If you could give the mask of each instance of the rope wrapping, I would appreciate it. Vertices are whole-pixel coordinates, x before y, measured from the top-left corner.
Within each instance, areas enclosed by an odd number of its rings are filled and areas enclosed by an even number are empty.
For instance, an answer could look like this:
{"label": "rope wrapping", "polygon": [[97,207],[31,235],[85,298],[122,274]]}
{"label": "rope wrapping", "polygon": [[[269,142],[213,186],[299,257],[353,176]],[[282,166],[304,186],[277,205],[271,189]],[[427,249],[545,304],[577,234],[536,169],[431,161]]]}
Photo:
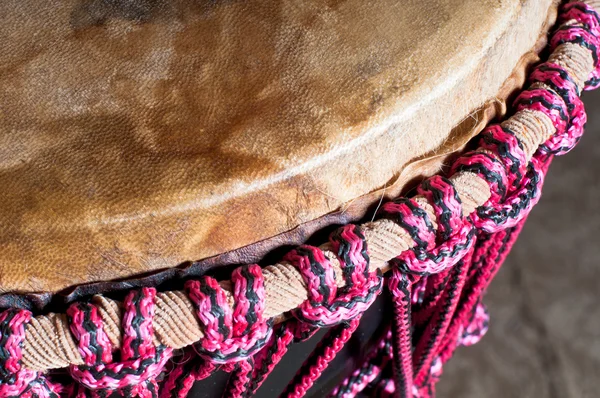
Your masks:
{"label": "rope wrapping", "polygon": [[579,96],[580,92],[575,82],[571,79],[566,70],[559,65],[547,62],[536,67],[530,76],[529,80],[531,84],[541,84],[547,86],[561,97],[567,108],[569,116],[569,126],[565,134],[559,135],[554,135],[545,143],[540,148],[541,151],[554,154],[564,154],[570,151],[579,141],[583,133],[583,128],[587,120],[583,104]]}
{"label": "rope wrapping", "polygon": [[25,310],[9,309],[0,313],[0,396],[5,397],[17,397],[32,398],[36,397],[45,398],[58,398],[57,392],[61,390],[53,385],[47,380],[36,372],[23,368],[21,363],[22,351],[22,344],[25,337],[25,329],[31,318],[31,312]]}
{"label": "rope wrapping", "polygon": [[197,352],[207,360],[219,364],[243,361],[255,354],[266,344],[272,332],[272,321],[263,318],[264,304],[264,280],[260,267],[256,265],[249,265],[235,269],[232,274],[232,281],[234,285],[234,304],[233,312],[228,303],[225,291],[214,278],[206,276],[199,280],[187,281],[186,289],[196,309],[196,314],[204,329],[206,336],[196,347]]}
{"label": "rope wrapping", "polygon": [[[522,144],[516,136],[511,130],[496,124],[488,127],[480,134],[480,139],[478,143],[480,150],[497,154],[498,158],[490,156],[488,157],[495,160],[500,160],[503,164],[506,172],[500,172],[500,176],[506,176],[506,181],[504,184],[505,189],[497,199],[499,203],[505,196],[507,191],[518,188],[519,184],[527,170],[528,161],[527,156]],[[486,170],[491,169],[484,164],[480,166],[477,162],[469,161],[470,156],[467,153],[466,159],[459,158],[450,171],[456,173],[464,170],[478,173],[487,181],[491,184],[495,183],[486,177]],[[494,196],[490,196],[490,200],[493,200]],[[481,153],[476,150],[475,154]]]}
{"label": "rope wrapping", "polygon": [[[558,17],[557,23],[561,25],[573,20],[577,21],[587,28],[593,36],[600,39],[600,19],[594,9],[588,4],[581,2],[566,3]],[[585,83],[585,90],[592,90],[600,87],[600,65],[597,64],[593,71],[589,75],[587,80]]]}
{"label": "rope wrapping", "polygon": [[381,290],[383,278],[380,271],[369,273],[369,261],[366,240],[358,226],[350,224],[342,227],[332,233],[330,237],[330,244],[340,264],[346,286],[340,289],[337,286],[335,273],[330,261],[320,248],[304,245],[288,253],[283,259],[298,268],[307,285],[309,297],[293,314],[296,318],[305,323],[318,327],[330,326],[349,321],[361,314],[371,305]]}
{"label": "rope wrapping", "polygon": [[428,200],[437,217],[438,225],[437,234],[430,217],[427,213],[416,201],[408,199],[402,199],[391,202],[382,207],[382,212],[385,217],[391,218],[407,231],[416,244],[412,250],[405,251],[392,261],[395,266],[403,272],[412,273],[423,276],[431,274],[436,274],[454,265],[469,249],[473,242],[474,231],[471,222],[462,215],[461,201],[451,181],[441,176],[435,176],[428,180],[424,181],[418,189],[418,193]]}
{"label": "rope wrapping", "polygon": [[[585,83],[584,90],[592,90],[600,87],[600,65],[598,61],[598,51],[600,51],[600,19],[596,10],[584,2],[578,1],[564,4],[558,17],[557,22],[560,27],[556,34],[554,34],[550,42],[551,50],[555,50],[559,45],[567,42],[577,44],[590,50],[592,56],[594,61],[594,68],[589,74]],[[572,21],[581,24],[582,27],[570,26]]]}
{"label": "rope wrapping", "polygon": [[123,304],[123,338],[119,362],[113,362],[112,347],[97,306],[92,303],[75,303],[69,307],[67,314],[70,320],[71,332],[78,342],[78,347],[85,364],[71,366],[70,371],[71,376],[79,385],[77,397],[87,397],[87,393],[82,387],[92,391],[91,397],[106,397],[110,392],[117,391],[127,396],[146,398],[158,396],[158,386],[156,381],[172,354],[172,349],[165,347],[155,347],[153,340],[152,319],[154,315],[154,299],[157,291],[151,287],[129,292]]}
{"label": "rope wrapping", "polygon": [[[565,3],[560,9],[558,25],[549,42],[550,58],[533,69],[524,88],[514,101],[512,116],[499,124],[489,125],[476,139],[477,148],[464,154],[453,163],[447,176],[434,176],[419,184],[416,196],[383,203],[374,221],[361,226],[349,224],[336,229],[322,247],[303,245],[289,252],[281,263],[261,269],[257,264],[239,266],[232,273],[230,282],[220,282],[209,276],[185,282],[185,292],[158,292],[151,287],[129,292],[122,304],[100,296],[70,305],[66,313],[32,318],[28,310],[8,309],[0,312],[0,397],[106,397],[114,391],[130,397],[184,398],[196,380],[201,380],[220,370],[232,373],[224,396],[239,398],[252,396],[287,352],[289,344],[309,339],[320,328],[331,328],[282,395],[301,398],[351,338],[365,312],[386,287],[391,294],[394,311],[372,351],[332,392],[331,397],[353,397],[365,390],[376,396],[432,398],[444,366],[458,346],[477,344],[489,328],[489,315],[481,298],[515,240],[529,212],[540,198],[545,172],[554,155],[566,154],[580,141],[587,118],[580,93],[600,86],[600,17],[587,2]],[[72,384],[56,383],[43,374],[44,370],[68,366]],[[384,279],[382,270],[391,269],[391,276]],[[274,316],[286,319],[276,326]]]}
{"label": "rope wrapping", "polygon": [[543,181],[543,174],[541,171],[539,161],[533,159],[529,164],[526,173],[521,180],[521,185],[508,194],[506,198],[501,202],[494,203],[490,201],[476,210],[476,214],[472,215],[473,221],[477,228],[492,233],[500,231],[502,229],[509,228],[520,222],[531,210],[535,204],[539,201],[541,188]]}

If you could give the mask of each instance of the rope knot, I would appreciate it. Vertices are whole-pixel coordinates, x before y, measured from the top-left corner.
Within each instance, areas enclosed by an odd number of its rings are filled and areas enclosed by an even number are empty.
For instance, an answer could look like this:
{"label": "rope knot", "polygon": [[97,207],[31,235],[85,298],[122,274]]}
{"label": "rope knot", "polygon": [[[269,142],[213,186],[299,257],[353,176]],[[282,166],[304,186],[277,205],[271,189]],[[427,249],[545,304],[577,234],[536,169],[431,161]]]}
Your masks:
{"label": "rope knot", "polygon": [[556,130],[555,135],[562,136],[566,132],[569,120],[569,111],[565,102],[561,96],[553,91],[542,88],[530,88],[524,90],[518,95],[513,104],[515,111],[527,110],[540,112],[547,116],[551,121]]}
{"label": "rope knot", "polygon": [[569,21],[574,20],[585,26],[593,35],[598,36],[600,35],[600,17],[597,13],[594,8],[582,1],[572,1],[562,5],[556,23],[559,26],[569,22]]}
{"label": "rope knot", "polygon": [[565,132],[553,134],[546,142],[541,145],[539,150],[545,153],[560,155],[569,152],[579,141],[583,133],[583,129],[587,119],[583,103],[580,98],[580,89],[569,75],[565,68],[557,64],[549,62],[546,62],[537,66],[530,75],[529,81],[532,85],[541,83],[557,94],[565,104],[568,112],[568,126]]}
{"label": "rope knot", "polygon": [[263,318],[263,313],[265,306],[265,299],[264,278],[260,267],[255,264],[236,268],[232,274],[234,306],[232,310],[228,303],[226,292],[213,277],[205,276],[198,280],[188,281],[185,286],[188,295],[194,304],[197,316],[205,332],[205,338],[196,347],[199,354],[214,363],[224,364],[242,361],[252,356],[266,344],[272,332],[272,321]]}
{"label": "rope knot", "polygon": [[525,176],[521,179],[519,187],[508,192],[507,196],[502,200],[498,202],[491,199],[477,209],[475,213],[471,215],[473,222],[476,227],[489,233],[493,233],[516,225],[520,221],[527,216],[533,207],[539,200],[544,177],[541,162],[534,157],[529,164]]}
{"label": "rope knot", "polygon": [[452,165],[451,174],[461,171],[474,172],[489,183],[491,195],[490,199],[476,210],[471,216],[474,226],[490,233],[514,226],[526,216],[539,199],[543,177],[540,159],[534,158],[527,163],[527,156],[520,141],[509,128],[498,125],[488,126],[483,132],[479,144],[482,149],[498,155],[498,157],[478,152],[471,152],[460,158]]}
{"label": "rope knot", "polygon": [[462,172],[470,172],[477,175],[486,181],[490,188],[491,195],[489,200],[495,203],[500,202],[505,198],[507,191],[515,182],[515,176],[508,174],[506,164],[493,155],[481,150],[477,150],[465,154],[456,160],[452,166],[451,173]]}
{"label": "rope knot", "polygon": [[[152,323],[155,307],[154,300],[157,291],[151,287],[129,292],[123,303],[122,331],[123,335],[120,353],[120,361],[113,362],[112,345],[103,324],[97,303],[75,303],[70,306],[67,312],[71,332],[77,342],[79,351],[85,364],[77,366],[72,365],[70,369],[71,377],[81,385],[92,391],[92,396],[105,396],[114,390],[132,397],[155,397],[158,392],[156,381],[173,351],[163,346],[155,347],[153,340],[153,328]],[[78,396],[86,396],[83,391],[79,391]]]}
{"label": "rope knot", "polygon": [[5,397],[22,397],[26,398],[39,397],[58,398],[58,389],[47,381],[45,377],[33,371],[23,368],[21,363],[22,355],[22,345],[25,338],[25,333],[26,327],[31,319],[31,312],[19,309],[9,309],[0,313],[0,396]]}
{"label": "rope knot", "polygon": [[[574,20],[581,24],[589,30],[591,34],[598,38],[600,37],[600,17],[596,10],[589,5],[583,2],[571,2],[563,5],[557,21],[558,24],[562,24],[572,20]],[[586,90],[592,90],[600,87],[600,63],[597,63],[595,68],[589,75],[584,88]]]}
{"label": "rope knot", "polygon": [[335,273],[330,261],[320,248],[304,245],[288,253],[283,259],[299,269],[307,286],[309,298],[293,312],[294,316],[301,321],[315,327],[331,326],[352,320],[367,310],[381,291],[383,278],[380,271],[370,272],[368,250],[365,237],[358,226],[351,224],[338,228],[330,236],[330,245],[340,265],[345,283],[344,287],[338,287]]}
{"label": "rope knot", "polygon": [[423,276],[438,273],[456,264],[472,246],[474,234],[473,226],[469,219],[463,216],[461,201],[452,182],[442,176],[435,176],[421,183],[417,190],[418,194],[426,198],[432,207],[437,221],[437,233],[427,212],[421,208],[415,200],[402,198],[388,203],[381,208],[384,216],[393,220],[407,231],[417,245],[412,249],[406,251],[390,261],[401,271]]}
{"label": "rope knot", "polygon": [[[527,173],[528,158],[522,144],[512,131],[499,125],[495,124],[488,127],[481,133],[481,137],[478,144],[481,150],[485,150],[492,153],[497,154],[500,160],[504,165],[506,178],[505,191],[502,196],[505,196],[507,192],[519,187],[523,176]],[[452,173],[462,170],[466,166],[456,161],[453,166]],[[470,169],[469,171],[474,172],[487,180],[487,178],[476,170]],[[484,163],[481,167],[487,169]],[[495,196],[494,191],[491,196]]]}
{"label": "rope knot", "polygon": [[552,52],[560,45],[566,43],[571,43],[576,44],[588,49],[591,53],[594,64],[594,68],[585,83],[585,90],[591,90],[600,87],[600,16],[593,8],[583,2],[574,2],[563,5],[562,11],[559,15],[558,23],[561,25],[554,33],[550,41],[550,48]]}

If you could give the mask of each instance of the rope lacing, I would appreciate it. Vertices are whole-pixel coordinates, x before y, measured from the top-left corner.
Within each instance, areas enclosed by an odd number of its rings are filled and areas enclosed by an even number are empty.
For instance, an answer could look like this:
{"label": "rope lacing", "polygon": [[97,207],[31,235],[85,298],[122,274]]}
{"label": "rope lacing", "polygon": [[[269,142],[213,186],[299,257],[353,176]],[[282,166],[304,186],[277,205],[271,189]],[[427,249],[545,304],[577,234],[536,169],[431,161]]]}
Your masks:
{"label": "rope lacing", "polygon": [[[393,269],[386,283],[394,301],[394,316],[370,354],[333,392],[332,396],[351,397],[368,388],[377,396],[432,397],[443,366],[458,346],[475,344],[487,331],[489,317],[480,298],[505,256],[527,214],[539,199],[544,173],[553,155],[565,154],[579,142],[586,119],[580,92],[600,86],[600,18],[590,5],[598,5],[596,0],[567,3],[560,8],[557,27],[550,40],[551,57],[531,71],[527,86],[515,99],[513,115],[502,123],[489,126],[479,135],[478,148],[463,155],[453,164],[448,177],[434,176],[421,183],[414,198],[400,198],[381,206],[378,220],[360,226],[349,224],[332,232],[328,243],[318,247],[303,245],[289,252],[280,264],[262,269],[255,264],[236,268],[229,282],[220,282],[209,276],[186,282],[185,291],[157,293],[152,287],[131,291],[121,304],[103,297],[72,304],[66,313],[34,317],[26,310],[9,309],[0,313],[0,396],[14,397],[106,396],[115,390],[127,396],[154,397],[185,397],[193,382],[220,370],[231,372],[226,396],[241,397],[253,394],[284,355],[290,343],[307,339],[320,327],[332,328],[284,392],[284,396],[302,397],[357,329],[361,317],[385,286],[381,270]],[[42,371],[68,365],[73,385],[58,384]],[[274,315],[289,314],[283,323],[275,324]]]}

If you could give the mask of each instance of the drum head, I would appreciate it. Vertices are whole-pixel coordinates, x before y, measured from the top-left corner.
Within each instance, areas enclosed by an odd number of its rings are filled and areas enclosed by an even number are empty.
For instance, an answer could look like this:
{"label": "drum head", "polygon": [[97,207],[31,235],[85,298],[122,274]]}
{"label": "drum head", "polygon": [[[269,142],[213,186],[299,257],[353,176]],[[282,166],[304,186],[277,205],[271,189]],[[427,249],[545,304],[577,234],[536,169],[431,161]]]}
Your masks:
{"label": "drum head", "polygon": [[240,249],[278,235],[333,212],[339,217],[362,218],[367,208],[383,196],[398,194],[408,181],[439,171],[446,155],[459,149],[493,116],[502,111],[502,102],[522,81],[522,74],[555,15],[556,2],[549,0],[330,1],[152,1],[120,2],[93,0],[46,2],[19,0],[0,3],[0,181],[0,292],[55,292],[73,285],[130,277],[237,250],[237,260],[258,258],[266,250]]}

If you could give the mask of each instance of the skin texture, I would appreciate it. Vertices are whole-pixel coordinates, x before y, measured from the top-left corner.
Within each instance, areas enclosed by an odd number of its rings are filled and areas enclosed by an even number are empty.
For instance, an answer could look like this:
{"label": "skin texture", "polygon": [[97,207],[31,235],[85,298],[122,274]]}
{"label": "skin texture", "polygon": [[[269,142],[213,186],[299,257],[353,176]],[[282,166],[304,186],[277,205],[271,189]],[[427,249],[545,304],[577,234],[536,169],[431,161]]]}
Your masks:
{"label": "skin texture", "polygon": [[[455,151],[480,129],[481,121],[464,123],[470,116],[491,118],[489,109],[522,56],[533,48],[556,11],[552,0],[503,1],[455,0],[384,2],[342,1],[147,1],[84,0],[47,4],[29,0],[0,3],[0,55],[0,292],[53,292],[83,283],[125,278],[229,252],[280,234],[332,212],[345,210],[354,202],[373,204],[382,194],[397,194],[410,180],[439,171],[446,154]],[[235,261],[259,257],[251,250],[242,251]],[[352,212],[352,219],[364,216],[366,205]]]}

